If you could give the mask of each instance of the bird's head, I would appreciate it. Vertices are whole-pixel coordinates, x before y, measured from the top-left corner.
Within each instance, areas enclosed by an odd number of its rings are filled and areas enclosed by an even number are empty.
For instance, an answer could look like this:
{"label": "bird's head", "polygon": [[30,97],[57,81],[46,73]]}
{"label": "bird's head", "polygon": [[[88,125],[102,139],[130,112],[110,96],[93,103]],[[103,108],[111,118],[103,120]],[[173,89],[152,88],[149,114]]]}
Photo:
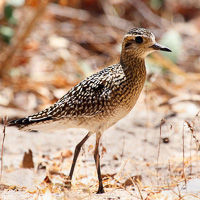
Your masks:
{"label": "bird's head", "polygon": [[138,57],[144,58],[150,53],[154,51],[159,51],[157,50],[170,52],[172,51],[168,48],[164,46],[157,43],[156,43],[154,34],[150,31],[146,29],[142,28],[133,28],[125,34],[124,39],[122,45],[122,50],[124,53],[133,54]]}

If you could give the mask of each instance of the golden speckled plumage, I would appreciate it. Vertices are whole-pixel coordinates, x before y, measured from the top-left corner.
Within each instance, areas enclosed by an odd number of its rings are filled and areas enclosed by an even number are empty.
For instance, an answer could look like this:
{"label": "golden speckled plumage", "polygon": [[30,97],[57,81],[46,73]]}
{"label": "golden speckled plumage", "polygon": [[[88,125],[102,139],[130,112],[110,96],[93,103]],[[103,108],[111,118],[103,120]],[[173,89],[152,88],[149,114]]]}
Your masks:
{"label": "golden speckled plumage", "polygon": [[169,49],[155,42],[155,36],[149,31],[143,28],[133,28],[124,36],[121,53],[120,62],[111,66],[107,67],[85,79],[73,88],[57,102],[55,104],[44,110],[31,116],[26,117],[22,119],[11,121],[8,125],[21,125],[21,130],[48,130],[64,128],[84,128],[89,130],[89,132],[81,142],[76,146],[75,153],[71,170],[70,169],[69,180],[71,181],[76,161],[81,147],[86,140],[94,133],[96,133],[96,143],[94,155],[96,164],[99,182],[99,186],[98,193],[103,193],[104,191],[101,177],[100,168],[99,152],[98,151],[99,142],[102,132],[114,124],[129,113],[135,104],[142,90],[144,83],[145,83],[146,71],[144,58],[150,53],[156,50],[170,51]]}

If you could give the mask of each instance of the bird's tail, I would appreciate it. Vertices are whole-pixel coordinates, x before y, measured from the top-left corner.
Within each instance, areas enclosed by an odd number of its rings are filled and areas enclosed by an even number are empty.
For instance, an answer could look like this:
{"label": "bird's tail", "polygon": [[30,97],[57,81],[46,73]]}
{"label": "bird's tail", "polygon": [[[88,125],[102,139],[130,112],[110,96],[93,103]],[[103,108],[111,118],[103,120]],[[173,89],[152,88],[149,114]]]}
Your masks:
{"label": "bird's tail", "polygon": [[37,130],[40,126],[40,128],[43,127],[38,125],[46,124],[52,121],[52,119],[55,119],[55,117],[53,117],[51,113],[51,108],[53,112],[57,105],[56,103],[49,108],[46,109],[40,112],[30,116],[28,116],[24,118],[19,119],[10,121],[6,124],[9,126],[16,126],[20,128],[20,129],[27,130]]}
{"label": "bird's tail", "polygon": [[7,124],[7,126],[16,126],[18,127],[23,126],[23,127],[34,123],[43,121],[47,120],[51,120],[51,117],[47,117],[40,119],[32,119],[32,116],[29,116],[27,117],[15,120],[9,121]]}
{"label": "bird's tail", "polygon": [[27,125],[31,123],[32,122],[30,122],[28,117],[24,117],[26,118],[23,118],[15,120],[10,121],[6,124],[9,126],[14,126]]}

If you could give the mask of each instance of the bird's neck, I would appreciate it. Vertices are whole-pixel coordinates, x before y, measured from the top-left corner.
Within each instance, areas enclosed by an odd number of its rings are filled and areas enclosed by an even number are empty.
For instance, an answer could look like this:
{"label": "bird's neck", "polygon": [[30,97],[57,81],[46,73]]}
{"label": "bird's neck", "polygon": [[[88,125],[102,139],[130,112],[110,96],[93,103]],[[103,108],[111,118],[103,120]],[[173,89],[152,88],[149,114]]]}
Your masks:
{"label": "bird's neck", "polygon": [[124,72],[127,76],[130,76],[134,78],[137,78],[137,75],[141,80],[143,77],[145,81],[146,75],[146,71],[145,62],[144,58],[143,58],[136,56],[134,55],[136,54],[129,52],[131,53],[124,52],[122,51],[120,59],[120,64],[122,65]]}

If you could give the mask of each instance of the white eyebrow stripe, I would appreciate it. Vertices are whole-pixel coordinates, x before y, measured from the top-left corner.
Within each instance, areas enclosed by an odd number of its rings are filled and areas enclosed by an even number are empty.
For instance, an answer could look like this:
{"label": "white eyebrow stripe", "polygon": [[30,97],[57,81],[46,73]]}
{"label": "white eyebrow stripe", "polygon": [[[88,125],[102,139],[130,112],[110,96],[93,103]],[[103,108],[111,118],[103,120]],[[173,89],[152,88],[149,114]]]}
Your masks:
{"label": "white eyebrow stripe", "polygon": [[[124,38],[129,37],[133,37],[134,38],[139,36],[142,37],[149,38],[148,36],[144,35],[136,35],[130,34],[126,34],[124,37]],[[152,34],[150,37],[151,38],[154,43],[155,41],[155,36]]]}
{"label": "white eyebrow stripe", "polygon": [[129,37],[135,37],[140,35],[138,35],[126,34],[124,37],[124,38]]}

